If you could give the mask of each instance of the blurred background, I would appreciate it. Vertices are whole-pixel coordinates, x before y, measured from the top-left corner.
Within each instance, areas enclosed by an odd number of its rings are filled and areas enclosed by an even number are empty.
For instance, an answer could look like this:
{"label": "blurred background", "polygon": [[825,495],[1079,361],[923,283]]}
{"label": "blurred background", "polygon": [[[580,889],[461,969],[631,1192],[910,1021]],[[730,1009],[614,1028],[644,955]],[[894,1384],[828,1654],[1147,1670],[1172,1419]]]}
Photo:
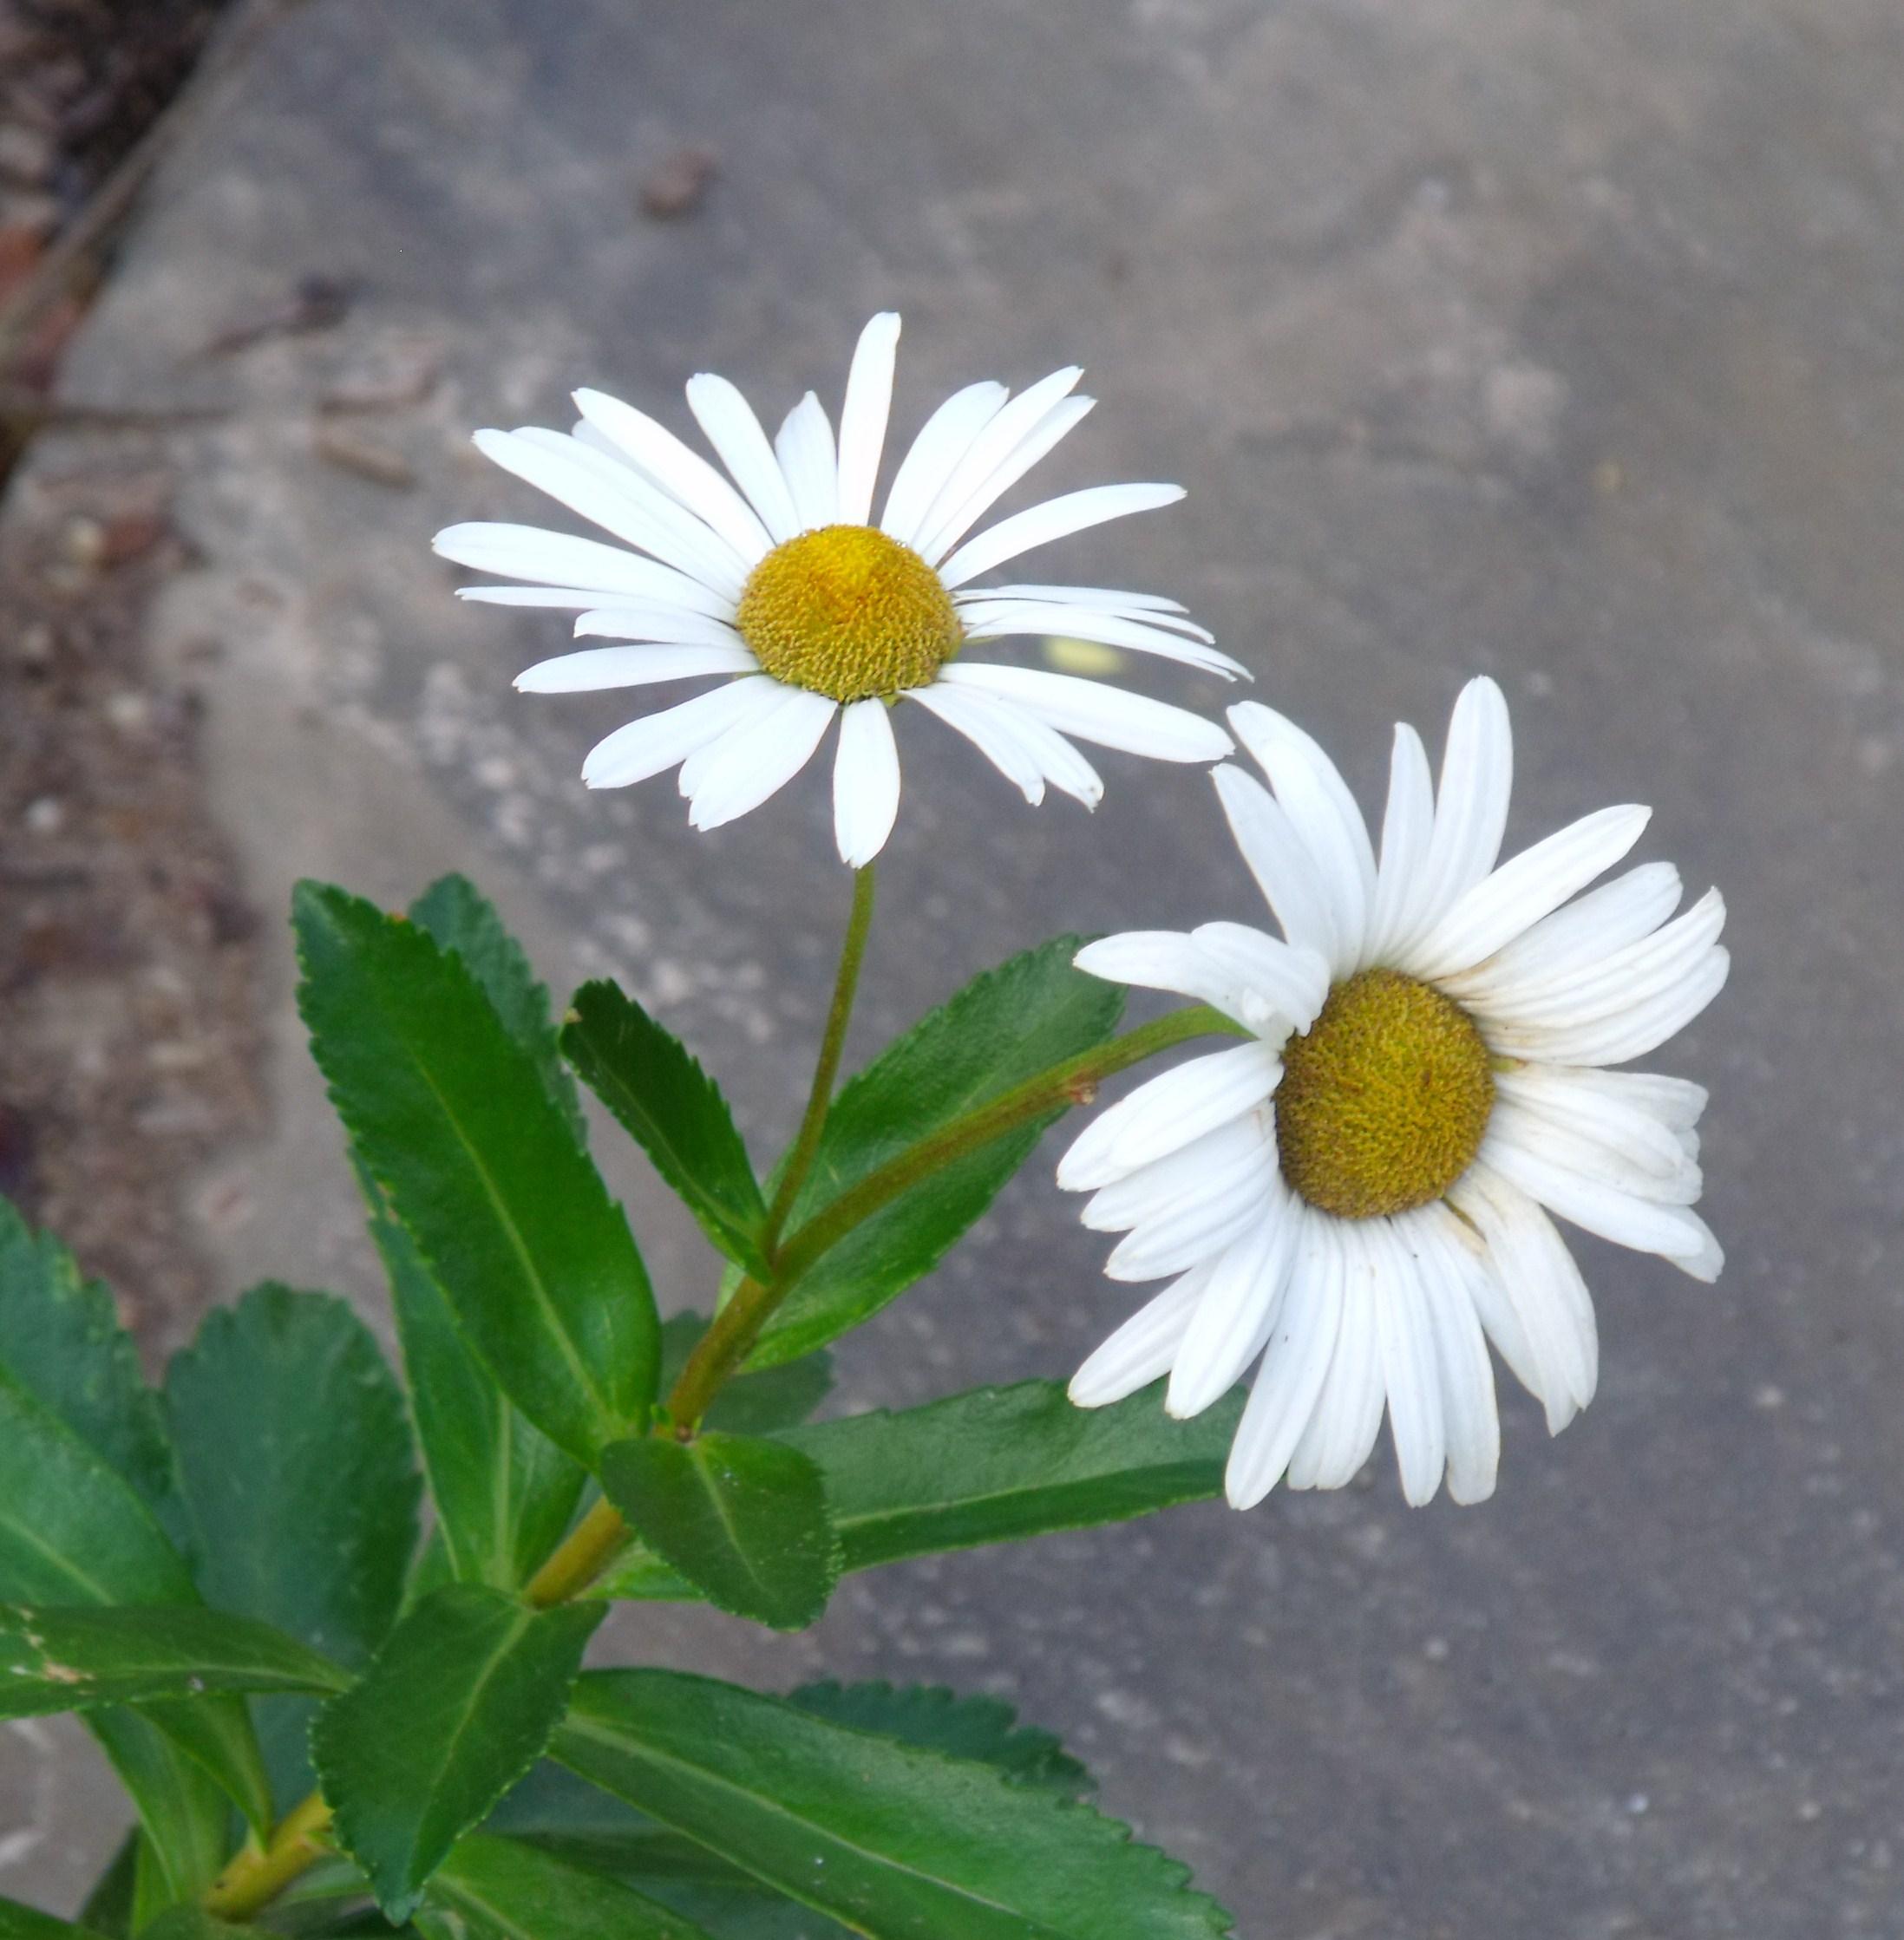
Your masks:
{"label": "blurred background", "polygon": [[[1518,1393],[1507,1401],[1502,1492],[1485,1508],[1406,1510],[1384,1447],[1358,1486],[854,1577],[814,1632],[765,1641],[724,1620],[625,1615],[601,1646],[786,1684],[812,1674],[940,1680],[1003,1694],[1092,1764],[1105,1806],[1190,1860],[1250,1935],[1301,1940],[1823,1940],[1904,1931],[1904,1303],[1899,1285],[1904,1023],[1904,13],[1890,0],[0,0],[0,1186],[108,1279],[156,1363],[213,1303],[269,1274],[382,1304],[339,1144],[291,1009],[287,894],[311,873],[398,905],[453,867],[494,894],[553,984],[612,970],[697,1046],[769,1148],[796,1117],[845,905],[821,769],[731,830],[693,836],[668,785],[590,797],[573,777],[616,702],[518,698],[509,676],[560,645],[559,617],[460,606],[428,538],[453,518],[545,516],[468,444],[474,425],[566,421],[573,386],[618,390],[685,429],[679,384],[703,367],[731,375],[773,420],[809,385],[834,404],[855,331],[875,308],[904,311],[895,435],[956,384],[1084,363],[1101,408],[1037,477],[1039,495],[1114,477],[1181,480],[1184,507],[1070,542],[1039,572],[1181,596],[1376,800],[1396,717],[1438,734],[1462,677],[1502,679],[1518,733],[1513,846],[1607,800],[1656,804],[1646,850],[1726,891],[1736,969],[1727,993],[1664,1061],[1710,1084],[1707,1208],[1731,1256],[1716,1290],[1583,1239],[1605,1346],[1600,1397],[1556,1443]],[[901,720],[907,779],[855,1042],[862,1051],[984,965],[1048,934],[1253,915],[1203,778],[1108,756],[1103,809],[1027,808],[949,735]],[[1129,1305],[1050,1186],[1046,1153],[947,1264],[841,1357],[844,1404],[905,1403],[978,1381],[1064,1375]],[[117,1797],[79,1734],[32,1721],[0,1728],[0,1891],[68,1911],[121,1832]],[[600,1135],[667,1305],[707,1304],[714,1269],[685,1219]],[[1225,697],[1195,676],[1135,666],[1127,676],[1206,710]]]}

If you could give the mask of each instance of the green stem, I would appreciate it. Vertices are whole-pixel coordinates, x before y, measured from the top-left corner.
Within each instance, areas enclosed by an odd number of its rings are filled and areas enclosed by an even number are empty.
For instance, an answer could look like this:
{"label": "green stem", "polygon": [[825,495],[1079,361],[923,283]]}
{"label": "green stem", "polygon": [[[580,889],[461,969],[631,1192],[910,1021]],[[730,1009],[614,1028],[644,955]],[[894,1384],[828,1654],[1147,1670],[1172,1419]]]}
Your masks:
{"label": "green stem", "polygon": [[874,872],[870,864],[854,872],[853,904],[836,975],[830,1009],[803,1118],[788,1156],[767,1219],[764,1238],[766,1252],[771,1256],[798,1193],[812,1168],[830,1106],[852,1011],[873,909]]}
{"label": "green stem", "polygon": [[774,1298],[776,1302],[824,1255],[859,1225],[927,1176],[1027,1122],[1090,1101],[1099,1082],[1151,1055],[1195,1037],[1213,1034],[1240,1035],[1240,1027],[1211,1007],[1200,1005],[1173,1012],[1027,1079],[987,1103],[958,1117],[864,1177],[792,1234],[775,1257]]}

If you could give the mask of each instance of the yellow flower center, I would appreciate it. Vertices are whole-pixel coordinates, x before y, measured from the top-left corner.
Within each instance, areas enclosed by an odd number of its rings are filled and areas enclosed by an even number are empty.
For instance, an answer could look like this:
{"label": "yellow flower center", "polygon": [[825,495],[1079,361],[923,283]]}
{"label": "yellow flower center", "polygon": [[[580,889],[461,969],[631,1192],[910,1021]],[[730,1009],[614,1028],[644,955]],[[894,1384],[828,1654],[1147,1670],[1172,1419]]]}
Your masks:
{"label": "yellow flower center", "polygon": [[778,680],[821,693],[843,703],[927,684],[961,643],[964,633],[952,598],[935,572],[915,552],[873,527],[835,524],[782,543],[753,568],[739,603],[735,624],[765,671]]}
{"label": "yellow flower center", "polygon": [[1285,1179],[1305,1201],[1325,1212],[1350,1220],[1400,1213],[1438,1199],[1475,1161],[1490,1117],[1495,1091],[1487,1047],[1469,1014],[1432,986],[1393,970],[1375,968],[1336,984],[1309,1032],[1289,1039],[1284,1052],[1285,1074],[1274,1099],[1279,1160]]}

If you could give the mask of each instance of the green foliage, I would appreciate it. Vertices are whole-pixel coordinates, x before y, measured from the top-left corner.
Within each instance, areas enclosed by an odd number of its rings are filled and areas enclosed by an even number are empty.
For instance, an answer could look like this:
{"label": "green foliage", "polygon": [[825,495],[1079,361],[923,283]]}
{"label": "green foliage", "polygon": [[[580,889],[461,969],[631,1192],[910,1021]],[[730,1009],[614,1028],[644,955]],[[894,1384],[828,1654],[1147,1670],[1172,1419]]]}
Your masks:
{"label": "green foliage", "polygon": [[1094,1787],[1083,1765],[1064,1752],[1055,1735],[1035,1728],[1017,1726],[1012,1708],[998,1699],[982,1695],[961,1695],[940,1686],[896,1686],[881,1681],[844,1684],[829,1681],[804,1685],[788,1694],[788,1703],[839,1724],[892,1737],[913,1745],[992,1765],[1020,1782],[1076,1799]]}
{"label": "green foliage", "polygon": [[979,1940],[1212,1940],[1230,1924],[1214,1903],[1187,1889],[1185,1870],[1090,1809],[1013,1781],[994,1767],[837,1725],[784,1702],[710,1680],[653,1670],[591,1673],[578,1684],[570,1718],[554,1740],[554,1754],[574,1770],[790,1897],[867,1935],[953,1935]]}
{"label": "green foliage", "polygon": [[337,1666],[267,1625],[193,1604],[155,1608],[30,1609],[0,1605],[0,1718],[45,1715],[103,1705],[193,1698],[212,1691],[335,1691],[350,1682]]}
{"label": "green foliage", "polygon": [[[170,1906],[194,1900],[212,1884],[224,1864],[231,1813],[227,1789],[160,1729],[149,1712],[130,1708],[108,1708],[88,1715],[87,1722],[136,1808],[143,1833],[135,1852],[129,1926],[134,1932]],[[241,1701],[227,1699],[218,1702],[234,1706]]]}
{"label": "green foliage", "polygon": [[563,1060],[546,987],[537,979],[524,949],[506,928],[491,904],[463,876],[449,873],[431,885],[409,908],[409,919],[431,937],[442,950],[461,957],[511,1038],[531,1055],[547,1094],[568,1120],[579,1143],[586,1143],[586,1130],[574,1083]]}
{"label": "green foliage", "polygon": [[[823,1348],[795,1361],[733,1377],[719,1390],[702,1419],[704,1427],[739,1434],[769,1434],[804,1423],[831,1392],[834,1377],[832,1355]],[[674,1315],[663,1324],[660,1389],[666,1395],[707,1328],[704,1317],[692,1313]]]}
{"label": "green foliage", "polygon": [[[788,1229],[791,1233],[857,1182],[924,1138],[1048,1067],[1102,1043],[1122,1012],[1122,990],[1071,968],[1081,938],[1060,937],[980,976],[901,1036],[842,1088],[829,1114],[812,1170],[794,1203]],[[821,1257],[769,1321],[749,1362],[758,1368],[799,1357],[864,1321],[930,1270],[986,1207],[1035,1146],[1055,1113],[1013,1130],[926,1177]]]}
{"label": "green foliage", "polygon": [[463,1840],[431,1882],[430,1898],[463,1916],[472,1934],[501,1940],[709,1940],[704,1930],[653,1899],[614,1879],[529,1845],[478,1833]]}
{"label": "green foliage", "polygon": [[829,1522],[821,1473],[808,1457],[781,1442],[708,1431],[685,1444],[671,1438],[644,1438],[612,1444],[603,1454],[602,1476],[605,1493],[643,1541],[725,1611],[781,1629],[799,1629],[815,1621],[823,1610],[841,1567],[840,1543]]}
{"label": "green foliage", "polygon": [[322,1709],[311,1733],[314,1759],[341,1844],[363,1867],[387,1915],[401,1924],[418,1903],[423,1885],[461,1835],[479,1823],[540,1756],[563,1709],[600,1610],[582,1604],[539,1612],[481,1585],[457,1584],[434,1591],[404,1617],[362,1682]]}
{"label": "green foliage", "polygon": [[0,1940],[89,1940],[90,1930],[42,1912],[7,1898],[0,1898]]}
{"label": "green foliage", "polygon": [[692,1212],[714,1245],[748,1272],[762,1277],[769,1271],[763,1250],[767,1212],[749,1157],[723,1094],[685,1047],[611,981],[597,981],[576,991],[561,1035],[562,1048],[575,1069],[644,1151],[656,1170]]}
{"label": "green foliage", "polygon": [[298,996],[317,1061],[360,1159],[450,1300],[461,1325],[511,1398],[552,1439],[584,1462],[642,1420],[654,1397],[659,1327],[645,1273],[626,1225],[546,1087],[536,1059],[512,1037],[460,956],[444,952],[424,930],[333,890],[304,883],[293,900],[304,979]]}
{"label": "green foliage", "polygon": [[[808,1455],[820,1468],[846,1572],[926,1555],[1122,1520],[1220,1494],[1225,1460],[1243,1401],[1232,1395],[1188,1423],[1167,1417],[1156,1388],[1094,1411],[1073,1408],[1057,1382],[1031,1382],[1004,1388],[978,1389],[903,1412],[880,1411],[788,1430],[778,1438]],[[601,1594],[641,1600],[692,1599],[695,1587],[652,1553],[635,1549],[602,1580]]]}

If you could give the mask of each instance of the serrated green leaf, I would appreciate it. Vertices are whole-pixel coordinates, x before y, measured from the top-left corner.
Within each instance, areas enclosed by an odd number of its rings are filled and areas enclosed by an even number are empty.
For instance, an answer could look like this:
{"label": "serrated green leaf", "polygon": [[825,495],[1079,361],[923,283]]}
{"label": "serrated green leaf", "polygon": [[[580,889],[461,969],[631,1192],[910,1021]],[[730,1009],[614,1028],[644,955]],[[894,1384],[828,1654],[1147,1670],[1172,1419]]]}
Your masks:
{"label": "serrated green leaf", "polygon": [[364,1868],[386,1915],[399,1923],[409,1917],[430,1875],[461,1836],[479,1822],[540,1756],[562,1714],[587,1640],[601,1617],[599,1607],[574,1605],[539,1611],[479,1584],[456,1584],[432,1593],[404,1617],[360,1684],[323,1708],[311,1731],[314,1759],[341,1845]]}
{"label": "serrated green leaf", "polygon": [[585,983],[574,995],[561,1034],[561,1048],[574,1068],[644,1152],[663,1179],[692,1213],[714,1246],[749,1273],[764,1276],[768,1266],[762,1245],[767,1211],[747,1152],[721,1090],[683,1044],[608,979]]}
{"label": "serrated green leaf", "polygon": [[[832,1106],[813,1167],[792,1208],[787,1231],[792,1233],[851,1186],[926,1136],[1049,1067],[1102,1043],[1116,1028],[1124,1000],[1122,988],[1075,970],[1071,963],[1083,938],[1059,937],[980,976],[892,1044],[846,1086]],[[864,1321],[932,1268],[1023,1164],[1057,1112],[988,1144],[926,1179],[859,1226],[813,1266],[769,1319],[749,1361],[756,1368],[798,1357]]]}
{"label": "serrated green leaf", "polygon": [[[1168,1418],[1157,1387],[1100,1409],[1076,1408],[1057,1382],[1030,1382],[1008,1388],[977,1389],[906,1411],[880,1411],[788,1430],[775,1438],[805,1453],[820,1466],[846,1572],[916,1557],[1122,1520],[1218,1495],[1243,1398],[1233,1394],[1189,1422]],[[695,1587],[662,1559],[638,1547],[619,1561],[597,1587],[599,1596],[655,1601],[694,1600]]]}
{"label": "serrated green leaf", "polygon": [[[371,1335],[344,1301],[269,1284],[206,1316],[194,1342],[172,1358],[166,1385],[185,1499],[202,1542],[201,1588],[215,1607],[269,1624],[349,1669],[365,1663],[393,1623],[416,1536],[419,1482],[401,1394]],[[310,1788],[305,1737],[311,1705],[303,1699],[280,1697],[258,1707],[259,1731],[280,1803]]]}
{"label": "serrated green leaf", "polygon": [[[187,1524],[158,1399],[142,1386],[133,1342],[117,1324],[107,1290],[82,1278],[69,1253],[49,1237],[36,1236],[0,1201],[0,1600],[50,1605],[196,1602],[192,1574],[160,1519],[178,1534]],[[149,1747],[137,1719],[123,1728],[152,1798],[193,1804],[170,1813],[171,1829],[186,1836],[192,1851],[163,1855],[171,1873],[195,1864],[213,1818],[222,1839],[224,1810],[203,1806],[203,1780],[170,1769],[174,1758],[200,1768],[263,1831],[272,1806],[259,1750],[241,1700],[221,1696],[182,1712],[155,1706],[146,1715],[177,1748]],[[106,1736],[106,1721],[94,1720],[95,1735]]]}
{"label": "serrated green leaf", "polygon": [[359,1167],[371,1232],[386,1267],[418,1437],[438,1519],[435,1532],[450,1576],[510,1591],[522,1586],[559,1540],[571,1519],[586,1479],[586,1471],[515,1408],[467,1342],[445,1295],[402,1227],[389,1215],[380,1189]]}
{"label": "serrated green leaf", "polygon": [[409,919],[431,936],[442,949],[461,957],[512,1038],[533,1055],[546,1091],[567,1118],[579,1143],[586,1144],[586,1127],[573,1078],[562,1058],[548,990],[536,977],[523,947],[504,925],[494,906],[466,878],[453,872],[435,881],[409,907]]}
{"label": "serrated green leaf", "polygon": [[[718,1391],[701,1420],[706,1427],[738,1434],[771,1434],[806,1421],[831,1391],[834,1376],[832,1356],[823,1348],[796,1361],[730,1378]],[[706,1319],[697,1313],[674,1315],[663,1324],[660,1392],[667,1394],[708,1327]]]}
{"label": "serrated green leaf", "polygon": [[0,1940],[99,1940],[96,1930],[70,1923],[12,1900],[0,1897]]}
{"label": "serrated green leaf", "polygon": [[687,1443],[657,1436],[612,1443],[602,1454],[604,1491],[642,1541],[698,1586],[719,1609],[780,1629],[802,1629],[821,1615],[839,1572],[841,1551],[828,1515],[823,1484],[816,1466],[798,1451],[772,1440],[709,1432]]}
{"label": "serrated green leaf", "polygon": [[880,1940],[954,1935],[973,1940],[1212,1940],[1231,1925],[1216,1903],[1187,1889],[1187,1870],[1090,1809],[1016,1783],[994,1768],[833,1724],[783,1702],[713,1681],[658,1670],[595,1672],[582,1678],[553,1750],[570,1768],[751,1872],[777,1891]]}
{"label": "serrated green leaf", "polygon": [[882,1681],[843,1684],[828,1680],[804,1685],[789,1693],[786,1702],[833,1722],[893,1737],[907,1743],[991,1765],[1019,1782],[1073,1799],[1094,1788],[1084,1766],[1064,1752],[1056,1736],[1039,1728],[1017,1725],[1012,1707],[988,1695],[959,1694],[939,1686],[896,1686]]}
{"label": "serrated green leaf", "polygon": [[462,1840],[430,1883],[430,1898],[464,1916],[472,1932],[488,1940],[710,1940],[705,1930],[664,1905],[621,1882],[531,1845],[479,1832]]}
{"label": "serrated green leaf", "polygon": [[443,952],[424,931],[336,890],[305,882],[293,899],[304,977],[298,1000],[332,1098],[360,1157],[452,1303],[463,1330],[514,1401],[551,1438],[583,1462],[642,1420],[653,1399],[659,1332],[651,1289],[625,1218],[543,1087],[533,1060],[511,1036],[461,957]]}
{"label": "serrated green leaf", "polygon": [[191,1699],[215,1691],[337,1691],[350,1682],[339,1668],[278,1630],[249,1619],[189,1604],[138,1608],[29,1608],[0,1605],[0,1718],[46,1715],[112,1704]]}

